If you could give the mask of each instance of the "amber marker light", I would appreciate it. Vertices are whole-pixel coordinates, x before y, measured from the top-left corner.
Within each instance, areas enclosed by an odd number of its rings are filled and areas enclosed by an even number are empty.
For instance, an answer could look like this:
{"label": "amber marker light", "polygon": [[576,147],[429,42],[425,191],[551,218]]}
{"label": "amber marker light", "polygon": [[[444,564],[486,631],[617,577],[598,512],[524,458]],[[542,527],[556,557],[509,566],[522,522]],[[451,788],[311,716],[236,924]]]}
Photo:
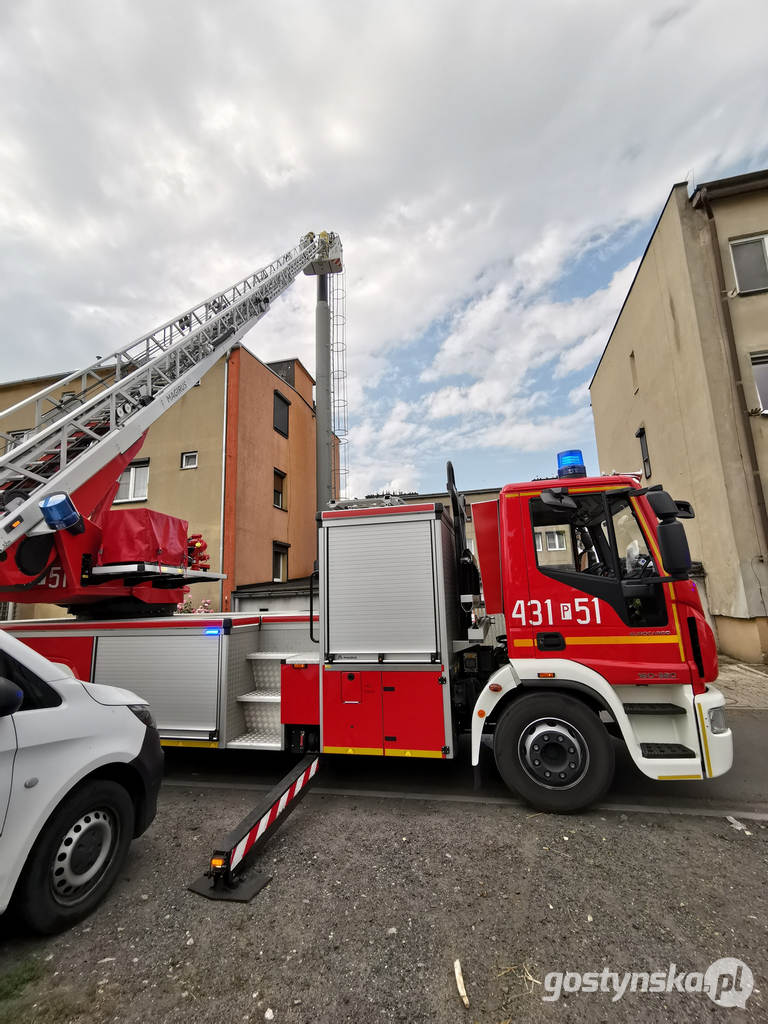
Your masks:
{"label": "amber marker light", "polygon": [[498,683],[491,683],[488,687],[490,691],[498,693],[502,691],[502,685]]}
{"label": "amber marker light", "polygon": [[478,710],[477,714],[479,718],[484,718],[486,714],[485,710],[481,709],[479,710]]}
{"label": "amber marker light", "polygon": [[211,870],[221,869],[226,867],[226,858],[222,856],[213,856],[210,861],[210,866]]}
{"label": "amber marker light", "polygon": [[555,673],[553,672],[543,672],[545,673],[539,672],[541,673],[537,673],[538,678],[555,678]]}

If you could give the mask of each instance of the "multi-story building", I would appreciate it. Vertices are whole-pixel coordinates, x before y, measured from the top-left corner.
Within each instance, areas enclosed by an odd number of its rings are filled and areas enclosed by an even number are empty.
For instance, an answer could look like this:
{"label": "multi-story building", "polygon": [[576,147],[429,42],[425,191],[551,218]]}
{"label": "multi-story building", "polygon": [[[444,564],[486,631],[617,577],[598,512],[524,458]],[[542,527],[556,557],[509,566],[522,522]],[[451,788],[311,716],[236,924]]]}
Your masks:
{"label": "multi-story building", "polygon": [[[266,364],[238,345],[193,388],[153,424],[136,459],[121,476],[115,502],[117,508],[147,507],[188,520],[190,533],[201,533],[206,543],[212,571],[226,573],[226,580],[192,585],[190,596],[196,606],[207,598],[214,610],[233,610],[232,591],[241,586],[268,581],[286,582],[310,575],[316,556],[315,412],[313,402],[313,380],[298,358]],[[61,378],[55,376],[0,384],[0,410],[8,408]],[[17,604],[15,617],[58,615],[63,612],[54,606]],[[0,420],[0,431],[20,439],[31,425],[16,416]]]}
{"label": "multi-story building", "polygon": [[648,484],[662,483],[674,496],[692,500],[697,517],[686,525],[693,558],[703,563],[709,607],[722,652],[751,661],[768,660],[768,520],[765,497],[768,474],[768,170],[704,183],[690,194],[686,183],[673,185],[590,385],[600,465],[604,472],[638,470]]}

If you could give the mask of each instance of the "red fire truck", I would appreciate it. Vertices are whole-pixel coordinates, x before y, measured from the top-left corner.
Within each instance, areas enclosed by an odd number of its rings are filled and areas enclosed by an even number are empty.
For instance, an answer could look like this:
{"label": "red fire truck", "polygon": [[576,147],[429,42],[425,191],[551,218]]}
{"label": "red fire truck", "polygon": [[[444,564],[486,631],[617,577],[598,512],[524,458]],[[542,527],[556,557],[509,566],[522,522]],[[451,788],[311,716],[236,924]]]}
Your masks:
{"label": "red fire truck", "polygon": [[[127,687],[152,703],[165,745],[380,756],[454,758],[462,735],[469,735],[473,765],[488,746],[505,783],[541,810],[572,811],[598,800],[612,782],[615,738],[623,742],[638,769],[653,780],[710,779],[729,770],[733,739],[725,721],[723,697],[713,685],[718,670],[714,639],[689,573],[690,559],[682,520],[694,515],[690,505],[629,475],[587,478],[578,456],[566,452],[555,479],[504,486],[497,500],[472,505],[478,562],[466,546],[466,507],[449,467],[447,504],[389,499],[339,503],[319,513],[319,605],[315,616],[146,616],[178,600],[183,583],[207,572],[190,567],[186,525],[151,512],[134,520],[110,508],[120,473],[138,450],[149,424],[177,399],[266,312],[270,302],[302,272],[332,274],[341,266],[336,236],[307,236],[281,259],[111,357],[64,380],[79,383],[73,406],[61,403],[55,387],[31,397],[36,425],[23,440],[9,436],[0,464],[0,599],[51,601],[99,618],[12,622],[6,629],[83,680]],[[505,632],[494,637],[489,615],[503,616]],[[139,618],[115,618],[128,608]]]}
{"label": "red fire truck", "polygon": [[[693,582],[688,578],[689,558],[681,516],[691,517],[692,509],[660,489],[641,488],[635,476],[557,479],[504,486],[497,500],[472,505],[480,572],[466,545],[464,504],[449,474],[452,509],[435,502],[397,503],[396,499],[343,503],[319,514],[319,606],[317,615],[180,617],[132,621],[33,621],[12,623],[8,629],[47,657],[68,663],[79,678],[131,687],[152,703],[165,744],[308,753],[454,758],[461,734],[470,734],[472,763],[478,765],[482,746],[490,747],[504,782],[539,809],[572,811],[598,800],[612,782],[615,737],[623,742],[640,771],[658,780],[708,779],[730,769],[733,737],[725,722],[724,698],[712,684],[718,674],[715,642]],[[487,612],[504,615],[506,634],[489,638]],[[548,533],[557,535],[556,561],[546,542]]]}

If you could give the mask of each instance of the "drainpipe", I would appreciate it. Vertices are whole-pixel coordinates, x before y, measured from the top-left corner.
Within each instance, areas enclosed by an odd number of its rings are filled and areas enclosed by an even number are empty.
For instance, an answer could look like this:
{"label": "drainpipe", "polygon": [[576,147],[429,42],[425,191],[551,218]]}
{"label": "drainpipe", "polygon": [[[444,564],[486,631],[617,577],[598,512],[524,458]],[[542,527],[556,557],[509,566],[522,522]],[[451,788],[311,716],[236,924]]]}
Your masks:
{"label": "drainpipe", "polygon": [[762,530],[762,547],[764,552],[768,550],[768,513],[766,509],[765,493],[760,473],[754,439],[744,387],[726,288],[726,284],[720,252],[719,238],[713,212],[706,187],[702,187],[694,198],[693,207],[703,206],[708,221],[710,241],[713,252],[720,302],[731,369],[737,392],[736,406],[743,426],[750,469],[757,499],[757,508]]}

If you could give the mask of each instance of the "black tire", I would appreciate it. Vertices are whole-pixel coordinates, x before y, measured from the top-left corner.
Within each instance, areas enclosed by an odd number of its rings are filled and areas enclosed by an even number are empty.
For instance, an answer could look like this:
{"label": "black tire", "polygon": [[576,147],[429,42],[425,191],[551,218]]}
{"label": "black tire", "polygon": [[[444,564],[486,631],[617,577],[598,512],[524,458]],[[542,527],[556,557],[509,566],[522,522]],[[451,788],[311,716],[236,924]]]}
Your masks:
{"label": "black tire", "polygon": [[497,767],[505,784],[538,810],[564,813],[576,812],[597,801],[605,794],[613,779],[615,758],[613,744],[598,716],[578,699],[566,695],[538,693],[522,697],[510,704],[501,714],[494,736],[494,751]]}
{"label": "black tire", "polygon": [[111,887],[124,862],[133,833],[134,823],[134,807],[130,796],[121,785],[107,780],[94,780],[85,784],[62,802],[48,821],[30,853],[14,895],[14,907],[25,924],[35,932],[53,935],[86,917],[99,903]]}

